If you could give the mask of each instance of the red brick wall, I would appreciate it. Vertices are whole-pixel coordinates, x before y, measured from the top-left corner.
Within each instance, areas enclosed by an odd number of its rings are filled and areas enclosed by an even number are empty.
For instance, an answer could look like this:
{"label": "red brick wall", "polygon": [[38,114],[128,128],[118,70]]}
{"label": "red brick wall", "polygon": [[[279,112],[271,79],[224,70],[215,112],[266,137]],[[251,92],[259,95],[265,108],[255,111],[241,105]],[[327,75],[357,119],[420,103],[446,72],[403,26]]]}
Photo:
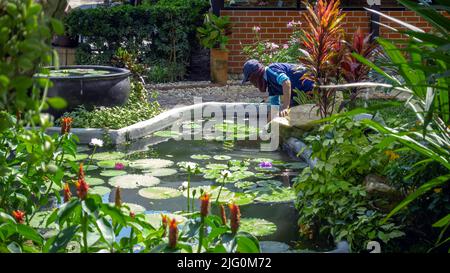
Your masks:
{"label": "red brick wall", "polygon": [[[293,20],[298,21],[304,21],[301,14],[305,11],[255,10],[222,10],[220,14],[229,16],[233,24],[233,33],[230,38],[229,48],[229,73],[241,73],[243,64],[246,58],[242,53],[241,45],[253,44],[255,35],[253,31],[253,26],[258,26],[261,28],[260,33],[262,39],[266,39],[278,44],[282,44],[287,42],[293,30],[286,27],[287,23]],[[346,34],[351,34],[359,27],[368,33],[370,29],[370,16],[367,11],[346,11],[346,16],[344,22],[344,26]],[[401,19],[426,30],[430,30],[431,28],[426,21],[421,18],[411,11],[385,11],[386,14]],[[380,26],[380,36],[390,38],[400,38],[400,34]],[[381,23],[398,27],[399,26],[384,18],[380,18]]]}

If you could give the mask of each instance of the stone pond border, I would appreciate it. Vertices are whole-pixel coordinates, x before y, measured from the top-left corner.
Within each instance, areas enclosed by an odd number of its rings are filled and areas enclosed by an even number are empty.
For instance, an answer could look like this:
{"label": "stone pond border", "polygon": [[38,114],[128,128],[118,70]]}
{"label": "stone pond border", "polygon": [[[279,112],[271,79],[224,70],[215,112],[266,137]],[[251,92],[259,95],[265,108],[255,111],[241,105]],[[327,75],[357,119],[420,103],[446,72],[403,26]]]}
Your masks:
{"label": "stone pond border", "polygon": [[[237,103],[215,102],[207,102],[203,103],[180,107],[168,110],[150,119],[136,123],[132,125],[116,130],[112,129],[90,128],[72,128],[71,132],[79,137],[80,143],[78,144],[89,144],[92,138],[104,139],[108,138],[112,144],[117,145],[123,144],[133,140],[137,140],[145,137],[153,133],[164,129],[170,126],[175,122],[181,119],[184,113],[188,111],[199,111],[203,112],[206,107],[220,107],[225,116],[227,109],[235,109],[238,107],[243,107],[244,109],[249,106],[255,106],[257,117],[264,106],[265,113],[269,113],[270,107],[268,104],[260,103]],[[60,133],[60,127],[50,127],[45,130],[49,134]]]}

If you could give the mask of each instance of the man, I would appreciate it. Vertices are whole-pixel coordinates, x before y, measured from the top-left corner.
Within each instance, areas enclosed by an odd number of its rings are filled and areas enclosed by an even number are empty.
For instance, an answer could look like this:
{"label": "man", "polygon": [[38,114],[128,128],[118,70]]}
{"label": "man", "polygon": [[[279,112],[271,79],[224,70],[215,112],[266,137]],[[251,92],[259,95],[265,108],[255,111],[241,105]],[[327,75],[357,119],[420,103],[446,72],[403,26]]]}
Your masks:
{"label": "man", "polygon": [[244,78],[242,83],[249,81],[262,92],[268,92],[268,101],[270,105],[276,106],[280,106],[280,116],[284,117],[288,115],[289,111],[289,108],[295,104],[294,98],[296,94],[293,90],[297,89],[300,91],[307,92],[312,90],[314,84],[311,80],[301,79],[306,70],[300,66],[295,64],[281,63],[273,63],[266,67],[257,61],[258,60],[250,59],[244,65],[243,70]]}

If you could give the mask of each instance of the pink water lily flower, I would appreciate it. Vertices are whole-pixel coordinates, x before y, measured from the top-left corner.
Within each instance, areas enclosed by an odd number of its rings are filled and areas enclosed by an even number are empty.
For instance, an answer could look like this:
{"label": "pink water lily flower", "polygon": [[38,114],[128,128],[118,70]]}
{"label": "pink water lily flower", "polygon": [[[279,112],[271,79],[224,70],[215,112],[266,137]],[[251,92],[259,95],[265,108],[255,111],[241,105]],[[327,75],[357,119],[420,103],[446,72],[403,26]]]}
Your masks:
{"label": "pink water lily flower", "polygon": [[117,162],[119,163],[115,163],[115,168],[114,166],[115,170],[123,170],[125,167],[123,163]]}

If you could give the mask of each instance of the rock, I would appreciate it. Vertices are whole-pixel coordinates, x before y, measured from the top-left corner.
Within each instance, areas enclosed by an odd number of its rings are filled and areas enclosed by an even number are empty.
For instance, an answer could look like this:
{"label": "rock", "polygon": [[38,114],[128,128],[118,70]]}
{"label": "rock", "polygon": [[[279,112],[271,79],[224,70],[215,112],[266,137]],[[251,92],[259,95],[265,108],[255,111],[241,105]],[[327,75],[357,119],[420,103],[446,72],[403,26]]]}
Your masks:
{"label": "rock", "polygon": [[403,197],[401,193],[393,187],[389,185],[389,182],[387,178],[374,174],[370,174],[365,177],[364,182],[364,186],[369,198],[374,199],[374,204],[376,207],[386,211],[389,211],[395,207],[399,201],[403,199]]}
{"label": "rock", "polygon": [[291,157],[295,158],[299,158],[304,161],[308,164],[310,168],[314,167],[317,161],[317,159],[312,160],[311,157],[312,152],[311,148],[301,141],[295,138],[291,137],[283,144],[283,148]]}

